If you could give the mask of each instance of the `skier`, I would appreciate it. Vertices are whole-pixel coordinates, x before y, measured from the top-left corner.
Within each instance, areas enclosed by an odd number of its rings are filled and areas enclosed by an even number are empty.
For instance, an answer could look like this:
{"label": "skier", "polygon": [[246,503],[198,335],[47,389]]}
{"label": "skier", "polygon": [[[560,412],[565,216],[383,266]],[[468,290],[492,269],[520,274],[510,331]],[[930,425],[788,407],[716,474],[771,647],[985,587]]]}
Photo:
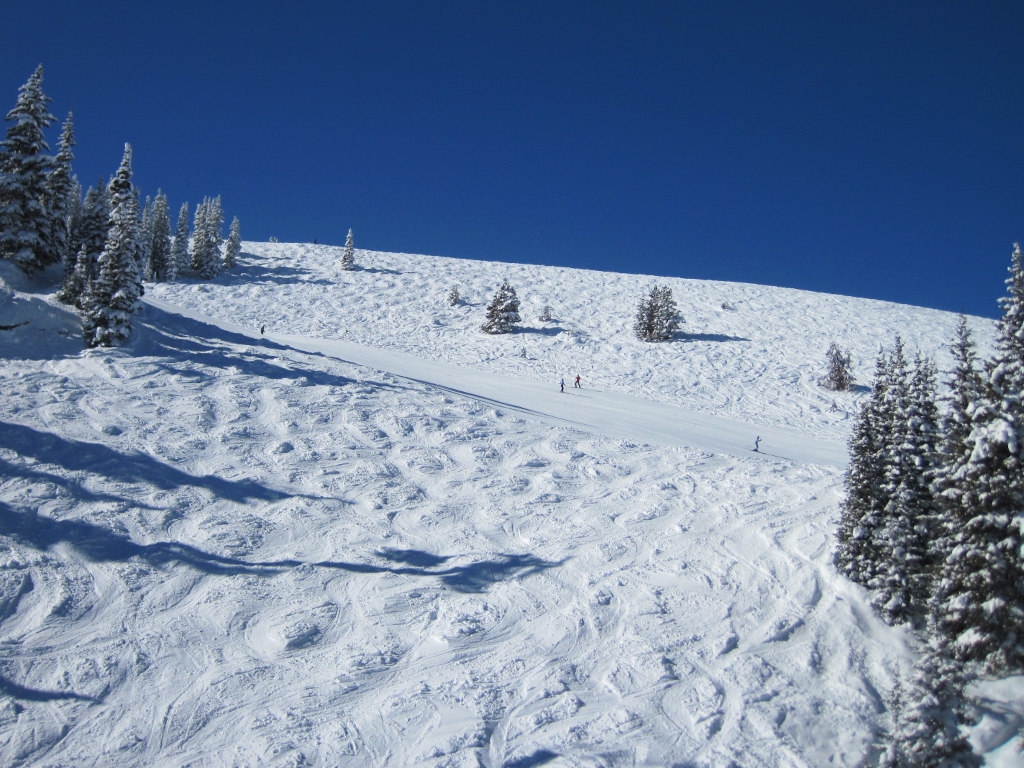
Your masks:
{"label": "skier", "polygon": [[576,388],[581,388],[581,382],[580,384],[581,379],[580,375],[577,375],[575,379],[574,386]]}
{"label": "skier", "polygon": [[265,332],[265,325],[266,324],[262,325],[260,330],[261,336],[263,336]]}
{"label": "skier", "polygon": [[753,451],[755,452],[759,452],[759,444],[761,439],[760,436],[756,436]]}
{"label": "skier", "polygon": [[565,385],[564,380],[564,376],[561,380],[560,385],[560,391],[564,393],[564,389]]}

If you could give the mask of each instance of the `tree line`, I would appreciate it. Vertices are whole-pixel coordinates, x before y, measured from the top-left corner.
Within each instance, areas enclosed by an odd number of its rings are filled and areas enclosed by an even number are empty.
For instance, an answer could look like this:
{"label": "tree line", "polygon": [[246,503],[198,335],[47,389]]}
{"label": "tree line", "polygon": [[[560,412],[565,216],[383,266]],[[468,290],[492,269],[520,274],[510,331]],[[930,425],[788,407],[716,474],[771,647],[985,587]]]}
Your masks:
{"label": "tree line", "polygon": [[130,337],[132,317],[139,309],[145,281],[171,281],[186,273],[206,280],[234,267],[241,247],[240,224],[235,217],[226,244],[222,238],[223,216],[220,197],[207,198],[197,207],[190,234],[188,202],[180,207],[176,228],[172,235],[167,197],[160,191],[141,206],[139,189],[133,183],[131,146],[126,143],[121,164],[108,183],[101,180],[84,193],[72,169],[74,140],[73,114],[69,113],[62,126],[56,156],[51,156],[44,131],[56,120],[47,107],[52,100],[42,90],[43,70],[41,64],[19,91],[15,106],[7,115],[6,139],[0,143],[0,257],[10,260],[29,275],[63,264],[63,278],[57,299],[75,307],[83,318],[83,341],[87,347],[118,345]]}
{"label": "tree line", "polygon": [[980,362],[965,316],[960,317],[950,348],[954,362],[940,414],[935,365],[918,354],[911,363],[898,336],[890,349],[878,352],[871,395],[860,410],[852,434],[835,558],[839,572],[870,590],[872,607],[884,621],[916,630],[924,651],[911,678],[894,700],[894,724],[881,748],[883,766],[980,766],[960,728],[972,719],[964,691],[967,681],[980,676],[1006,676],[1024,673],[1024,394],[1024,269],[1019,243],[1012,252],[1007,294],[1001,300],[994,357]]}

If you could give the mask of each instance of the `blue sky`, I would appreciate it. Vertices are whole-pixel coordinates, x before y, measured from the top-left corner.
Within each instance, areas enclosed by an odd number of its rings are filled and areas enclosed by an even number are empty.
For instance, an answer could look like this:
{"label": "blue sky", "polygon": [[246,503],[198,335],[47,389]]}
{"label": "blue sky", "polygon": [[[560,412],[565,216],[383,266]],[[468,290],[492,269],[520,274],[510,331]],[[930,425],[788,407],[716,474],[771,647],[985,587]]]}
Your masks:
{"label": "blue sky", "polygon": [[71,3],[6,8],[0,31],[0,106],[5,112],[38,62],[46,68],[44,84],[58,122],[73,109],[77,134],[76,171],[85,186],[116,170],[125,140],[133,144],[136,181],[146,195],[164,189],[173,209],[220,193],[227,218],[240,217],[244,239],[342,243],[349,226],[363,248],[791,286],[996,316],[1013,241],[1024,239],[1024,3],[1009,2],[742,2],[704,1],[477,2],[193,3]]}

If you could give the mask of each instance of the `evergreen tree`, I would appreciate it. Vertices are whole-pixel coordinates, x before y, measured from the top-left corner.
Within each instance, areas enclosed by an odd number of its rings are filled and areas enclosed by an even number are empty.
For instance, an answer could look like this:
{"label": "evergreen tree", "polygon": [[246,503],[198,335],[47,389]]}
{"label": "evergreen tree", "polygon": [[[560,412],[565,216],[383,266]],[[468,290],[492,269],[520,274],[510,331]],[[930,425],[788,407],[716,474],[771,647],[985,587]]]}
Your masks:
{"label": "evergreen tree", "polygon": [[553,319],[553,308],[549,305],[545,305],[538,319],[542,322],[551,322]]}
{"label": "evergreen tree", "polygon": [[885,768],[977,768],[985,762],[976,753],[960,729],[967,721],[963,698],[965,686],[959,666],[950,659],[941,639],[935,639],[915,666],[913,678],[900,697],[895,727],[879,764]]}
{"label": "evergreen tree", "polygon": [[658,342],[670,340],[677,332],[682,320],[679,314],[670,288],[666,286],[654,286],[647,297],[641,300],[635,317],[633,329],[638,339],[650,342]]}
{"label": "evergreen tree", "polygon": [[152,254],[153,238],[153,200],[147,196],[139,218],[139,223],[137,231],[137,257],[142,272],[147,280],[153,280],[150,270],[150,263]]}
{"label": "evergreen tree", "polygon": [[118,345],[129,338],[131,331],[131,316],[137,310],[142,291],[142,281],[136,256],[138,220],[137,201],[132,185],[131,146],[126,144],[121,166],[108,186],[111,204],[109,232],[105,247],[97,262],[98,272],[92,281],[85,300],[83,327],[85,344],[89,347]]}
{"label": "evergreen tree", "polygon": [[72,245],[75,249],[77,263],[77,253],[83,248],[95,260],[104,248],[109,227],[110,204],[105,181],[101,178],[96,186],[88,188],[82,205],[82,209],[79,219],[79,224],[72,237]]}
{"label": "evergreen tree", "polygon": [[452,286],[447,295],[446,300],[449,306],[458,306],[461,302],[461,297],[457,286]]}
{"label": "evergreen tree", "polygon": [[966,409],[972,418],[967,454],[948,469],[951,481],[959,485],[958,508],[960,522],[945,561],[937,595],[937,626],[950,641],[951,652],[958,661],[980,663],[988,672],[1017,674],[1024,671],[1024,461],[1024,311],[1024,271],[1020,246],[1015,244],[1008,281],[1008,295],[1001,300],[1002,314],[997,326],[996,356],[987,367],[987,375],[977,401]]}
{"label": "evergreen tree", "polygon": [[73,271],[76,260],[76,253],[71,250],[70,238],[74,208],[79,194],[79,188],[73,174],[72,165],[73,158],[72,149],[75,144],[73,126],[73,116],[70,112],[63,125],[59,145],[59,151],[54,160],[53,168],[47,179],[47,206],[50,216],[50,224],[46,240],[47,253],[44,260],[48,263],[64,263],[66,273]]}
{"label": "evergreen tree", "polygon": [[159,189],[157,195],[153,202],[150,216],[148,257],[147,274],[150,279],[156,281],[165,281],[172,280],[176,273],[176,269],[172,262],[171,245],[171,238],[168,199]]}
{"label": "evergreen tree", "polygon": [[182,273],[188,270],[190,266],[189,233],[189,206],[186,201],[180,208],[172,249],[171,264],[174,272],[168,279],[173,280]]}
{"label": "evergreen tree", "polygon": [[890,382],[890,394],[898,392],[899,402],[894,400],[883,490],[887,497],[876,555],[879,562],[878,574],[869,586],[874,587],[873,603],[881,616],[892,624],[907,622],[919,627],[923,624],[931,591],[933,564],[930,559],[930,541],[938,523],[931,488],[938,462],[938,413],[935,401],[935,373],[931,362],[917,355],[909,387],[898,381]]}
{"label": "evergreen tree", "polygon": [[844,354],[834,341],[832,342],[826,354],[827,366],[826,374],[818,382],[824,388],[835,391],[849,391],[853,385],[853,378],[850,370],[851,362],[851,357],[849,353]]}
{"label": "evergreen tree", "polygon": [[240,223],[236,215],[232,221],[224,254],[223,265],[224,270],[229,270],[234,268],[237,263],[237,258],[241,250],[241,244]]}
{"label": "evergreen tree", "polygon": [[875,553],[875,544],[882,522],[886,498],[882,490],[885,473],[884,434],[881,430],[887,420],[884,414],[884,401],[889,379],[889,358],[881,348],[877,357],[871,397],[861,407],[850,438],[850,460],[845,479],[846,495],[842,503],[838,534],[838,544],[835,560],[838,570],[853,582],[866,586],[875,578],[878,571],[878,563]]}
{"label": "evergreen tree", "polygon": [[90,284],[90,276],[92,261],[90,256],[83,247],[79,252],[74,266],[70,272],[66,272],[60,289],[56,295],[57,299],[66,304],[72,305],[79,309],[84,308],[84,300]]}
{"label": "evergreen tree", "polygon": [[53,164],[43,132],[54,120],[46,105],[52,100],[42,92],[43,69],[41,64],[21,89],[15,106],[5,118],[10,124],[0,152],[0,256],[11,259],[25,272],[32,273],[53,263],[54,253],[48,246],[52,221],[47,205],[47,182]]}
{"label": "evergreen tree", "polygon": [[350,228],[347,235],[341,262],[343,270],[352,270],[355,268],[354,257],[354,241],[352,228]]}
{"label": "evergreen tree", "polygon": [[208,279],[216,276],[220,271],[222,262],[220,250],[222,239],[222,224],[223,218],[220,205],[220,197],[215,198],[207,198],[197,207],[193,231],[191,257],[191,268],[202,278]]}
{"label": "evergreen tree", "polygon": [[655,293],[658,309],[658,319],[657,332],[659,341],[669,341],[676,335],[682,320],[671,290],[667,285],[660,288],[655,288]]}
{"label": "evergreen tree", "polygon": [[975,347],[965,315],[960,314],[950,349],[954,362],[954,368],[947,382],[949,394],[945,399],[947,406],[940,429],[940,466],[936,474],[932,489],[939,517],[934,535],[931,558],[940,570],[953,549],[956,537],[967,521],[962,502],[961,484],[956,479],[957,474],[969,461],[973,448],[971,440],[971,411],[981,395],[982,385]]}
{"label": "evergreen tree", "polygon": [[521,319],[519,313],[519,302],[514,289],[506,279],[501,285],[486,310],[486,320],[481,329],[485,332],[491,334],[502,334],[512,332]]}

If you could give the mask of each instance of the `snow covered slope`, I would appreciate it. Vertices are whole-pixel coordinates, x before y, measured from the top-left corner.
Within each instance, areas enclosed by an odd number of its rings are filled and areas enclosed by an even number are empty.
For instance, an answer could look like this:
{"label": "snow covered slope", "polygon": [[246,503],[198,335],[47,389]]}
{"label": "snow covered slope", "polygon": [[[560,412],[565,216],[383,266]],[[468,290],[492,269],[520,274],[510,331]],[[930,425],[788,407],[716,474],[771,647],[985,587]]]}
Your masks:
{"label": "snow covered slope", "polygon": [[[317,765],[529,766],[550,765],[855,765],[867,754],[896,672],[909,659],[905,636],[874,619],[858,591],[837,577],[829,564],[845,439],[860,393],[834,395],[815,386],[830,340],[852,350],[862,383],[869,378],[876,345],[896,332],[941,362],[954,317],[928,310],[748,285],[669,280],[692,335],[674,344],[644,345],[629,334],[635,304],[654,278],[357,251],[358,271],[340,271],[340,248],[249,243],[238,273],[207,282],[151,286],[133,343],[120,350],[80,351],[77,319],[8,270],[0,297],[0,324],[28,323],[0,334],[4,395],[0,429],[0,765]],[[480,334],[484,306],[505,276],[523,299],[524,330],[507,338]],[[992,730],[983,748],[996,751],[1015,735],[1012,727]],[[469,304],[449,309],[442,300],[455,283]],[[545,303],[553,307],[553,323],[535,320]],[[987,342],[991,325],[978,319],[974,330]],[[759,434],[764,455],[749,451]]]}

